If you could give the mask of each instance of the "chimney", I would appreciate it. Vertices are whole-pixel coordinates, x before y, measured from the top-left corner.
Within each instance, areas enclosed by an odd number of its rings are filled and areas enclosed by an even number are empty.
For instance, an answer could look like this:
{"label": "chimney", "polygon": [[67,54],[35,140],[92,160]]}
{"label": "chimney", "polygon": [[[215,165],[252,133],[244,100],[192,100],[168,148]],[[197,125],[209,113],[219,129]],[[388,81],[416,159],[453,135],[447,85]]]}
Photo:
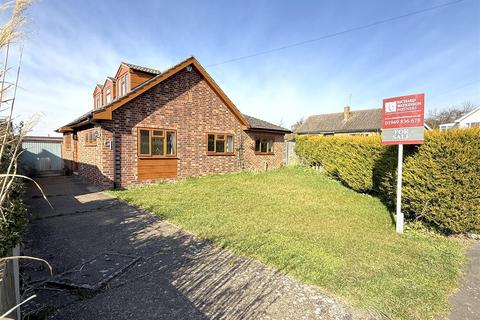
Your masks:
{"label": "chimney", "polygon": [[349,119],[350,115],[350,108],[348,105],[344,107],[344,113],[343,111],[344,117],[344,121],[347,121]]}

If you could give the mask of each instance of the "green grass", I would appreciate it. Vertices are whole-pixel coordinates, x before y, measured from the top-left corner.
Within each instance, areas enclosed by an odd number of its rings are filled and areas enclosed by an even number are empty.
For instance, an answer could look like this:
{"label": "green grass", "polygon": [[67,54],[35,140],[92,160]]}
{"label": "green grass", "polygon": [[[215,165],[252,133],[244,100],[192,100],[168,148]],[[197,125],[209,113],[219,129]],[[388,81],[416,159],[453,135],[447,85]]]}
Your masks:
{"label": "green grass", "polygon": [[465,256],[465,247],[457,241],[423,231],[409,230],[403,235],[397,235],[389,213],[385,206],[376,198],[354,192],[318,172],[301,168],[289,168],[265,173],[245,173],[217,175],[112,192],[116,196],[136,205],[147,209],[190,231],[203,238],[209,239],[239,254],[254,258],[283,271],[307,283],[316,285],[343,298],[355,306],[380,312],[392,318],[405,319],[432,319],[449,311],[448,296],[456,286]]}

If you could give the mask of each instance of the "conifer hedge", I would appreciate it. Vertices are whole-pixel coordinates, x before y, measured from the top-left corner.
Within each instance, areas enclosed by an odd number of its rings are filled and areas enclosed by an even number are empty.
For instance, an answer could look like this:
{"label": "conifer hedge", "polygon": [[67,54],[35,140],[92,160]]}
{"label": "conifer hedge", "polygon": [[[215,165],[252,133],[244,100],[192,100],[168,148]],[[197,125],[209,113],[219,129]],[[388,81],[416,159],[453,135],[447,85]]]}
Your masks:
{"label": "conifer hedge", "polygon": [[[405,150],[402,195],[402,207],[408,219],[421,221],[445,233],[480,232],[480,129],[457,130],[426,132],[424,145],[417,146],[405,146]],[[359,192],[376,193],[392,208],[395,201],[397,153],[397,146],[386,147],[381,145],[380,136],[364,137],[347,136],[307,137],[299,136],[296,140],[296,153],[305,164],[322,166],[326,172],[347,186]]]}

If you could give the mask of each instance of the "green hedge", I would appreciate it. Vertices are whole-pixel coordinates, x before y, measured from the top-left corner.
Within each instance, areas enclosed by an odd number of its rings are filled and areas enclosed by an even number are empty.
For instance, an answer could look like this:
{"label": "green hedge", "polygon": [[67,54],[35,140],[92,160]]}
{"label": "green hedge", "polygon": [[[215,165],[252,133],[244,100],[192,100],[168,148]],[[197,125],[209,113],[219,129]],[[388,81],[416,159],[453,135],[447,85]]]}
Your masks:
{"label": "green hedge", "polygon": [[[446,233],[480,232],[480,129],[442,131],[426,132],[424,145],[418,146],[405,146],[402,206],[407,218],[411,220],[419,220]],[[365,137],[333,136],[335,137],[297,137],[296,151],[301,160],[307,165],[321,165],[329,174],[356,191],[377,193],[392,209],[395,201],[397,153],[397,146],[387,147],[381,145],[379,136]]]}
{"label": "green hedge", "polygon": [[305,164],[313,166],[319,165],[324,168],[326,172],[340,181],[347,186],[359,192],[370,192],[374,186],[372,169],[381,156],[384,149],[381,144],[378,136],[364,137],[334,136],[313,136],[307,137],[299,136],[296,140],[296,153]]}

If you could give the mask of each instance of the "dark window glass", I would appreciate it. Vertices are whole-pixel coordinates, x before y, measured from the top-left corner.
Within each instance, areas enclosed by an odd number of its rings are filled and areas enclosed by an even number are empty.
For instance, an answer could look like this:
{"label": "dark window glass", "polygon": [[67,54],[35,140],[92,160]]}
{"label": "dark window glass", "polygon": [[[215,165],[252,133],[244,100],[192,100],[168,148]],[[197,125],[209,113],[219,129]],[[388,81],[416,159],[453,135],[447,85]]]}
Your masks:
{"label": "dark window glass", "polygon": [[260,140],[256,140],[255,143],[255,150],[256,152],[260,152]]}
{"label": "dark window glass", "polygon": [[208,152],[215,152],[215,136],[213,134],[209,134],[208,137]]}
{"label": "dark window glass", "polygon": [[159,130],[154,130],[153,133],[154,136],[163,136],[163,131]]}
{"label": "dark window glass", "polygon": [[154,155],[163,155],[164,153],[164,137],[152,137],[151,140],[151,154]]}
{"label": "dark window glass", "polygon": [[150,154],[150,134],[149,130],[140,130],[140,154]]}
{"label": "dark window glass", "polygon": [[217,153],[221,153],[225,152],[225,140],[217,140],[215,144],[215,150]]}
{"label": "dark window glass", "polygon": [[174,155],[175,153],[175,132],[167,132],[167,154],[170,155]]}
{"label": "dark window glass", "polygon": [[267,152],[267,141],[261,141],[261,145],[260,152]]}

